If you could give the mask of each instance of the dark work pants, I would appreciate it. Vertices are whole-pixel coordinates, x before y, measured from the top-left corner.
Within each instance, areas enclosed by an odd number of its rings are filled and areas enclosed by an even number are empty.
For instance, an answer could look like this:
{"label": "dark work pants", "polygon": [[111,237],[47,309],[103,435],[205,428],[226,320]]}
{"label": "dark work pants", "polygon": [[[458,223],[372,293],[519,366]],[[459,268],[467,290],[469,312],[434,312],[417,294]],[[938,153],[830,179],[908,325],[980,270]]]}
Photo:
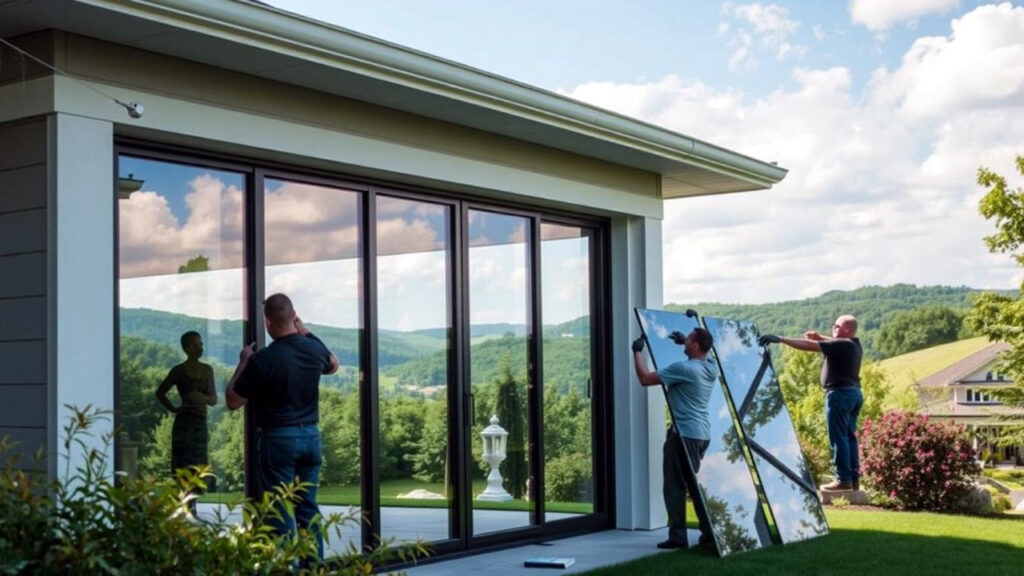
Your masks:
{"label": "dark work pants", "polygon": [[[702,507],[696,503],[699,488],[696,477],[702,459],[709,445],[709,441],[681,437],[674,429],[669,428],[663,450],[663,495],[668,516],[668,539],[675,542],[687,542],[686,513],[686,498],[688,490],[694,502],[701,534],[706,539],[713,538],[709,522]],[[686,450],[689,450],[695,466],[692,470],[686,457]]]}
{"label": "dark work pants", "polygon": [[859,386],[827,390],[825,406],[827,429],[832,455],[832,461],[837,478],[841,482],[858,482],[860,475],[859,448],[856,432],[858,416],[863,404],[863,395]]}
{"label": "dark work pants", "polygon": [[312,521],[320,515],[316,501],[319,473],[322,460],[320,435],[316,425],[262,429],[258,435],[257,467],[262,490],[269,490],[281,484],[289,484],[297,478],[300,482],[310,482],[310,486],[300,493],[300,500],[293,505],[294,517],[288,514],[284,506],[278,506],[283,518],[269,521],[278,534],[295,534],[296,526],[310,529],[317,541],[318,555],[323,559],[323,541],[319,524]]}

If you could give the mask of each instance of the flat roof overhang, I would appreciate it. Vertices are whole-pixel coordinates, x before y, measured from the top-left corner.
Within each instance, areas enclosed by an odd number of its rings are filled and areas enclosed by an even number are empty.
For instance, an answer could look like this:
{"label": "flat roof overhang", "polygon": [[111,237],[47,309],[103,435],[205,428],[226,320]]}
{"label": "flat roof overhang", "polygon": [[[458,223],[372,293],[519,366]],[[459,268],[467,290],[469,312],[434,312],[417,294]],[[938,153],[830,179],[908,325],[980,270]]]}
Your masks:
{"label": "flat roof overhang", "polygon": [[241,0],[0,0],[0,37],[13,37],[42,30],[56,29],[341,96],[499,134],[654,173],[662,176],[662,198],[670,198],[767,189],[784,178],[787,170],[705,142],[531,86],[352,31],[303,17],[260,3]]}

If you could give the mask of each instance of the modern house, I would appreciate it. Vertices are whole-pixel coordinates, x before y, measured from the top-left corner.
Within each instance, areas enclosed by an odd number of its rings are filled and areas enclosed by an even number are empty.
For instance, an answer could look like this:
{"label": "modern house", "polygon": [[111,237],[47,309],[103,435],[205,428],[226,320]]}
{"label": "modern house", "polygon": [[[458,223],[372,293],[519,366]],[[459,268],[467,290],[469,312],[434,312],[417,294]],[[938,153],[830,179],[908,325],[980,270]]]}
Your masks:
{"label": "modern house", "polygon": [[992,461],[1024,464],[1024,446],[997,446],[984,439],[998,437],[1000,427],[1024,424],[1024,410],[1004,405],[992,395],[992,391],[1010,386],[1014,383],[998,372],[997,367],[1001,354],[1011,347],[1005,343],[995,343],[917,382],[917,388],[921,407],[919,411],[937,419],[948,420],[966,427],[976,433],[975,446],[981,457],[984,453]]}
{"label": "modern house", "polygon": [[[224,410],[222,391],[241,346],[267,343],[260,302],[273,291],[289,293],[303,319],[342,360],[340,374],[324,380],[320,419],[325,441],[321,504],[359,508],[369,521],[355,539],[424,537],[439,555],[612,528],[649,529],[665,524],[660,488],[664,400],[635,384],[628,345],[638,332],[631,309],[662,306],[662,219],[664,202],[694,196],[770,189],[787,174],[776,165],[485,72],[257,3],[238,0],[50,0],[43,2],[0,1],[0,433],[18,439],[24,452],[46,451],[39,469],[58,476],[59,433],[69,405],[102,407],[116,412],[115,464],[128,474],[168,473],[173,419],[153,393],[173,365],[185,359],[178,342],[187,331],[201,335],[221,400],[206,412],[205,450],[220,479],[201,506],[215,507],[224,492],[252,491],[251,419]],[[509,388],[522,409],[521,426],[509,421],[508,458],[520,471],[505,472],[511,502],[477,500],[484,484],[480,433]]]}

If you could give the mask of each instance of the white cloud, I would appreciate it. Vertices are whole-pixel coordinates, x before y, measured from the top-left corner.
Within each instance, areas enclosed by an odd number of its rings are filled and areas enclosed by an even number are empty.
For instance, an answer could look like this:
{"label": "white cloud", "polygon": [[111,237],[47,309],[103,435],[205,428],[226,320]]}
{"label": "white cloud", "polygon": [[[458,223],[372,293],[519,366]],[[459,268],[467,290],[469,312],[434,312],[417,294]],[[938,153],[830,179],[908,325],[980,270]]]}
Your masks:
{"label": "white cloud", "polygon": [[848,5],[852,22],[861,24],[874,31],[882,31],[900,22],[911,20],[930,14],[945,13],[959,5],[959,0],[854,0]]}
{"label": "white cloud", "polygon": [[801,25],[798,21],[790,19],[788,9],[774,4],[738,4],[727,2],[722,5],[721,12],[723,17],[735,20],[735,25],[723,21],[718,26],[719,35],[727,38],[727,44],[732,51],[728,65],[731,70],[758,64],[754,53],[763,50],[772,53],[778,61],[793,56],[803,56],[806,52],[806,47],[790,41],[791,37],[798,31]]}
{"label": "white cloud", "polygon": [[[1022,279],[1010,258],[988,254],[980,238],[994,229],[978,215],[976,205],[982,191],[974,184],[976,168],[981,164],[1011,176],[1013,155],[1024,153],[1019,135],[1024,131],[1024,9],[1005,5],[981,7],[954,21],[949,36],[918,40],[895,70],[877,72],[863,94],[853,94],[851,75],[847,68],[793,69],[793,88],[781,88],[761,99],[673,77],[645,84],[619,85],[605,83],[578,86],[569,95],[767,160],[774,160],[791,171],[783,182],[770,191],[668,201],[663,225],[666,302],[694,303],[700,301],[759,302],[816,295],[828,290],[901,282],[1007,288]],[[943,68],[957,70],[957,74],[940,74]]]}

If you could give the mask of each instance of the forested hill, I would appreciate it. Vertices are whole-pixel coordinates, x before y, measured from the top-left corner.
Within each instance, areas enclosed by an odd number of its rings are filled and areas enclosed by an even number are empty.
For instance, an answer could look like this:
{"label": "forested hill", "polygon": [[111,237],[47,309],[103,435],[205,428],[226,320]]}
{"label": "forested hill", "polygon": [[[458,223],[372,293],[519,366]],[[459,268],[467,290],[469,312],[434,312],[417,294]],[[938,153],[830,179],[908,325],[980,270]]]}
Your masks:
{"label": "forested hill", "polygon": [[[926,306],[937,306],[966,311],[970,306],[970,295],[984,291],[967,287],[928,286],[920,287],[909,284],[898,284],[891,286],[869,286],[847,291],[831,291],[815,298],[766,304],[674,303],[665,306],[665,310],[682,311],[691,307],[703,315],[748,320],[756,323],[761,332],[797,336],[808,330],[816,330],[828,335],[835,317],[848,312],[858,318],[860,336],[868,354],[874,356],[874,340],[881,325],[898,312]],[[1012,291],[998,291],[1012,295]]]}

